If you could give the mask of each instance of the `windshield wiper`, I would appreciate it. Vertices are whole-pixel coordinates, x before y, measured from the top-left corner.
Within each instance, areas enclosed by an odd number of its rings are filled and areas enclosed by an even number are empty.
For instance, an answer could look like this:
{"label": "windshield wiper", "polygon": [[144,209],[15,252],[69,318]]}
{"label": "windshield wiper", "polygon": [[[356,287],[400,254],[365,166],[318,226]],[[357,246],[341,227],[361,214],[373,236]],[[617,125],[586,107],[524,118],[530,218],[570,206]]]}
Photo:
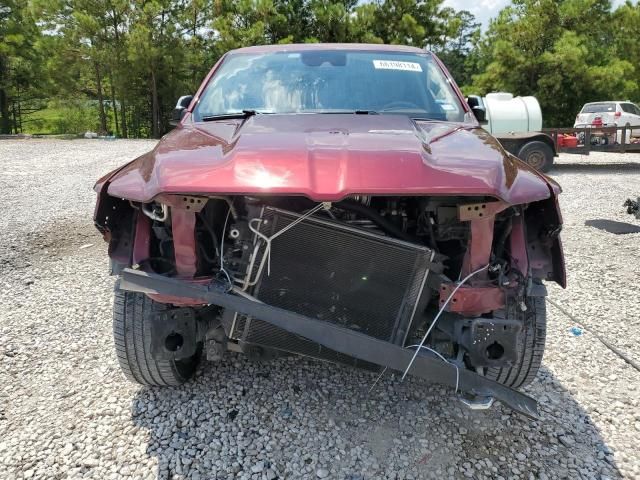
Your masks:
{"label": "windshield wiper", "polygon": [[379,115],[380,112],[373,110],[360,109],[352,110],[348,110],[323,110],[303,111],[299,113],[312,114],[335,115]]}
{"label": "windshield wiper", "polygon": [[220,114],[210,115],[203,116],[201,120],[205,122],[210,121],[222,120],[229,119],[246,119],[252,116],[261,114],[263,113],[252,109],[245,109],[240,112],[224,113]]}
{"label": "windshield wiper", "polygon": [[[209,115],[205,115],[201,119],[203,122],[220,120],[231,119],[246,119],[252,116],[272,113],[274,112],[262,112],[251,109],[245,109],[240,112],[225,113]],[[374,110],[347,110],[343,111],[332,111],[310,112],[299,112],[302,113],[311,113],[334,114],[345,114],[368,115],[380,115],[380,113]]]}

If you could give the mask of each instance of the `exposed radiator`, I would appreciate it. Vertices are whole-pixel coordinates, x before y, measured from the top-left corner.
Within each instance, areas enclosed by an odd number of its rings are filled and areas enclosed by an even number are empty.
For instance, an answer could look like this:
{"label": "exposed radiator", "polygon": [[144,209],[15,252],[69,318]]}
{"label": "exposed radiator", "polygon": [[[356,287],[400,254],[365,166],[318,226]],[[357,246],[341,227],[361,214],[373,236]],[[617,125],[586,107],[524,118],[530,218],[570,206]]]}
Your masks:
{"label": "exposed radiator", "polygon": [[[397,344],[404,342],[415,313],[416,305],[423,289],[433,253],[430,249],[332,221],[310,216],[272,241],[270,276],[265,267],[252,294],[265,303],[349,328]],[[354,363],[351,358],[261,321],[239,315],[234,322],[232,337],[245,342],[339,362]],[[298,214],[268,207],[263,211],[261,232],[270,237],[298,218]]]}

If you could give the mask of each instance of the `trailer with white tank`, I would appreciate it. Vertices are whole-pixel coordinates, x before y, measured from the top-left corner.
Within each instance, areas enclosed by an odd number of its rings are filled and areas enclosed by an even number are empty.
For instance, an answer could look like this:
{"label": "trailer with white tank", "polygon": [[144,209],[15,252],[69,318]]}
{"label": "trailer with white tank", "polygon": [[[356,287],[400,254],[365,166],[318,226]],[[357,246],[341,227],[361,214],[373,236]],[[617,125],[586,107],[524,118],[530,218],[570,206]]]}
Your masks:
{"label": "trailer with white tank", "polygon": [[467,100],[477,118],[486,130],[499,140],[502,145],[506,150],[540,171],[546,172],[552,167],[554,159],[557,154],[555,142],[551,136],[542,132],[542,114],[540,106],[536,98],[531,96],[515,97],[510,92],[488,93],[485,97],[477,96],[469,96]]}

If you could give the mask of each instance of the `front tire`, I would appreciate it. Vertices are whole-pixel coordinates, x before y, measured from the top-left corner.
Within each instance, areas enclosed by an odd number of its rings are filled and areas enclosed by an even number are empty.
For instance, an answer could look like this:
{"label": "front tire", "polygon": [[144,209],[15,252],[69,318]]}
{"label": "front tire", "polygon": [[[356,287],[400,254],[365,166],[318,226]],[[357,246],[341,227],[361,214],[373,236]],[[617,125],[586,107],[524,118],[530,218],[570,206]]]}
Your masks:
{"label": "front tire", "polygon": [[116,287],[115,291],[113,317],[113,331],[115,348],[119,365],[125,376],[129,380],[143,385],[158,386],[174,386],[182,384],[192,377],[199,362],[199,354],[184,360],[168,360],[156,361],[151,355],[151,343],[152,315],[168,308],[165,304],[156,302],[141,293],[122,290]]}
{"label": "front tire", "polygon": [[516,314],[524,318],[523,332],[519,347],[521,354],[519,359],[513,366],[506,368],[491,367],[486,369],[484,376],[512,388],[519,388],[529,384],[535,379],[541,365],[545,346],[546,332],[546,306],[545,297],[533,297],[527,302],[528,310],[518,313],[519,307],[512,306],[509,318],[517,318]]}

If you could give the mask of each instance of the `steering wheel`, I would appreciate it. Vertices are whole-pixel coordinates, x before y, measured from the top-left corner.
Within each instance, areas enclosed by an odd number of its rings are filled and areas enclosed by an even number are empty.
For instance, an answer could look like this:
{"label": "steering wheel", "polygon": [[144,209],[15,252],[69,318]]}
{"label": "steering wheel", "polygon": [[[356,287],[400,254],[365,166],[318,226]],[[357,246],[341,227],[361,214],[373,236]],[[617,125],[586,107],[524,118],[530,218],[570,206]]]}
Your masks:
{"label": "steering wheel", "polygon": [[394,101],[384,105],[379,111],[400,110],[404,109],[413,110],[418,110],[422,111],[424,109],[414,103],[407,101]]}

